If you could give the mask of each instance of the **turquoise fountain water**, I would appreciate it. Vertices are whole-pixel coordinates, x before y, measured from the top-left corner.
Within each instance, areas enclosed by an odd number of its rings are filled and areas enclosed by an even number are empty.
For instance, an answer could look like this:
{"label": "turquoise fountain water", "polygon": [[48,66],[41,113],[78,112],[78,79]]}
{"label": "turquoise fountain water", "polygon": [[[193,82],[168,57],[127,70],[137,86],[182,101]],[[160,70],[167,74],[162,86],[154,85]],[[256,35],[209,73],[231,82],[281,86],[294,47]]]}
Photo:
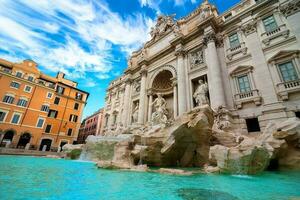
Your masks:
{"label": "turquoise fountain water", "polygon": [[215,199],[222,200],[231,200],[235,199],[246,200],[287,200],[293,198],[300,197],[300,172],[281,172],[273,173],[269,172],[256,176],[205,175],[183,176],[166,175],[153,173],[133,172],[105,170],[97,169],[93,163],[45,158],[9,156],[0,156],[0,199],[7,200],[29,200],[45,199],[49,200],[66,199],[77,200],[81,199],[98,200],[98,199],[117,200],[127,199],[130,200],[178,200],[176,199],[211,200]]}

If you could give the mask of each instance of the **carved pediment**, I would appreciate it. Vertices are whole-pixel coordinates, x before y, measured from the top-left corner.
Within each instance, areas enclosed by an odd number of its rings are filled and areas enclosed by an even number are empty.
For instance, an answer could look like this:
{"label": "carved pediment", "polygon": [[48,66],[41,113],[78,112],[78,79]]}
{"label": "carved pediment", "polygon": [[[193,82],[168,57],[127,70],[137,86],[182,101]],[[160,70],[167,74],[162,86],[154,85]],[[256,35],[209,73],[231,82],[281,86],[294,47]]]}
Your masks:
{"label": "carved pediment", "polygon": [[253,66],[249,66],[251,65],[247,66],[239,66],[235,68],[230,72],[230,76],[234,76],[239,74],[240,73],[249,71],[253,70]]}
{"label": "carved pediment", "polygon": [[300,54],[300,50],[284,50],[286,51],[281,51],[276,54],[269,59],[268,62],[272,62],[283,58],[294,56],[294,55],[297,56]]}
{"label": "carved pediment", "polygon": [[153,28],[152,26],[150,34],[152,38],[153,39],[157,39],[158,37],[163,35],[170,30],[172,30],[175,34],[180,33],[180,29],[178,23],[174,20],[175,14],[167,16],[163,15],[158,16],[156,25]]}

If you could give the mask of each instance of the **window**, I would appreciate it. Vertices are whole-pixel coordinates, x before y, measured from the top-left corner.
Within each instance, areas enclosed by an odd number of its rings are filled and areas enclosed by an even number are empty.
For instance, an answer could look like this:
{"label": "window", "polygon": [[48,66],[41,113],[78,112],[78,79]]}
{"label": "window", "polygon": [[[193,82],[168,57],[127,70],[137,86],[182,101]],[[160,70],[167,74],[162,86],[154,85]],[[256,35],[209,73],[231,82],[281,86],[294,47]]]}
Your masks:
{"label": "window", "polygon": [[9,95],[5,95],[3,99],[3,102],[7,103],[12,104],[14,100],[14,97]]}
{"label": "window", "polygon": [[230,47],[232,48],[235,48],[239,46],[240,44],[239,38],[237,33],[235,33],[229,36]]}
{"label": "window", "polygon": [[41,111],[48,112],[49,112],[49,106],[47,105],[42,105],[41,110]]}
{"label": "window", "polygon": [[250,92],[251,90],[250,83],[247,75],[242,75],[244,76],[241,76],[237,78],[238,80],[239,89],[241,93]]}
{"label": "window", "polygon": [[[296,111],[298,112],[295,112],[295,116],[300,119],[300,111]],[[1,118],[0,116],[0,120],[1,122]]]}
{"label": "window", "polygon": [[16,72],[16,76],[20,78],[22,78],[23,74],[22,72]]}
{"label": "window", "polygon": [[263,22],[266,32],[270,32],[273,31],[278,28],[276,21],[273,15],[270,16],[263,19]]}
{"label": "window", "polygon": [[45,131],[45,133],[50,133],[52,126],[53,125],[47,124]]}
{"label": "window", "polygon": [[44,124],[45,119],[43,118],[38,118],[37,125],[35,125],[39,128],[42,128]]}
{"label": "window", "polygon": [[57,117],[58,111],[54,110],[49,110],[48,115],[48,117],[55,118]]}
{"label": "window", "polygon": [[34,77],[32,76],[28,76],[28,80],[32,82],[34,81]]}
{"label": "window", "polygon": [[76,97],[75,98],[79,100],[82,100],[82,94],[80,93],[76,93]]}
{"label": "window", "polygon": [[283,63],[278,65],[283,81],[286,82],[298,80],[298,75],[294,66],[292,62],[291,61],[289,62]]}
{"label": "window", "polygon": [[12,74],[10,73],[12,73],[11,69],[5,68],[2,70],[6,73]]}
{"label": "window", "polygon": [[48,83],[48,87],[49,87],[54,89],[55,88],[55,84],[53,83]]}
{"label": "window", "polygon": [[56,92],[60,94],[64,94],[64,91],[66,89],[60,86],[57,86]]}
{"label": "window", "polygon": [[260,132],[260,126],[258,120],[258,118],[249,118],[251,119],[246,119],[246,123],[248,132]]}
{"label": "window", "polygon": [[15,81],[11,82],[10,86],[13,88],[19,89],[18,88],[20,87],[20,83],[14,82]]}
{"label": "window", "polygon": [[69,118],[69,121],[73,122],[77,122],[78,118],[78,116],[76,115],[71,114]]}
{"label": "window", "polygon": [[14,113],[13,117],[12,118],[11,123],[15,124],[19,124],[20,118],[21,118],[21,114],[17,113]]}
{"label": "window", "polygon": [[17,103],[18,106],[26,107],[28,102],[26,99],[19,99],[19,101]]}
{"label": "window", "polygon": [[59,97],[55,97],[54,104],[58,105],[60,101],[60,98]]}
{"label": "window", "polygon": [[69,136],[73,135],[72,134],[72,130],[73,129],[69,128],[67,134]]}
{"label": "window", "polygon": [[53,94],[54,93],[48,92],[47,94],[47,98],[50,99],[52,98]]}
{"label": "window", "polygon": [[226,15],[224,17],[225,21],[226,20],[232,17],[232,13],[230,13]]}
{"label": "window", "polygon": [[24,87],[24,91],[30,93],[32,89],[32,87],[27,85]]}
{"label": "window", "polygon": [[74,104],[74,109],[77,110],[78,110],[79,106],[79,104],[77,103]]}
{"label": "window", "polygon": [[4,111],[0,111],[0,122],[4,122],[5,120],[5,118],[7,114],[8,113]]}
{"label": "window", "polygon": [[42,85],[45,85],[45,81],[41,80],[38,80],[38,83]]}

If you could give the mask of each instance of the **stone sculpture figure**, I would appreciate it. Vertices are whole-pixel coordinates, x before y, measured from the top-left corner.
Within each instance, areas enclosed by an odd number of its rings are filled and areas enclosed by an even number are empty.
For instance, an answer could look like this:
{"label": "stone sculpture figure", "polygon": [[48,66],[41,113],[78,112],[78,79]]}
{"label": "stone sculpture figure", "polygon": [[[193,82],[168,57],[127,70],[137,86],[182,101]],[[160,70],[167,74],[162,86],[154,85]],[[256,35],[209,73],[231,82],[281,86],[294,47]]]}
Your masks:
{"label": "stone sculpture figure", "polygon": [[154,105],[155,112],[153,113],[151,117],[151,121],[153,125],[160,124],[166,124],[168,119],[167,120],[167,116],[166,101],[165,100],[159,92],[157,95],[158,97],[154,100],[155,101],[151,104]]}
{"label": "stone sculpture figure", "polygon": [[[168,29],[174,29],[175,23],[174,16],[176,15],[172,15],[166,16],[160,15],[159,17],[158,15],[156,26],[151,28],[150,34],[153,39],[155,39],[159,36],[164,34]],[[180,27],[175,27],[178,28]]]}
{"label": "stone sculpture figure", "polygon": [[132,118],[132,122],[135,123],[138,121],[138,116],[139,106],[139,102],[137,102],[136,105],[133,110]]}
{"label": "stone sculpture figure", "polygon": [[222,130],[226,129],[230,127],[230,113],[225,107],[225,106],[220,105],[222,106],[219,106],[217,110],[216,110],[214,115],[215,119],[215,124],[217,129]]}
{"label": "stone sculpture figure", "polygon": [[204,57],[203,52],[204,51],[200,50],[196,52],[194,52],[190,54],[191,58],[190,63],[191,61],[191,68],[195,68],[199,65],[203,63],[204,63]]}
{"label": "stone sculpture figure", "polygon": [[200,79],[199,82],[199,84],[193,95],[193,96],[195,99],[197,106],[200,106],[209,104],[209,101],[207,95],[208,90],[208,86],[207,83],[204,83],[203,80]]}

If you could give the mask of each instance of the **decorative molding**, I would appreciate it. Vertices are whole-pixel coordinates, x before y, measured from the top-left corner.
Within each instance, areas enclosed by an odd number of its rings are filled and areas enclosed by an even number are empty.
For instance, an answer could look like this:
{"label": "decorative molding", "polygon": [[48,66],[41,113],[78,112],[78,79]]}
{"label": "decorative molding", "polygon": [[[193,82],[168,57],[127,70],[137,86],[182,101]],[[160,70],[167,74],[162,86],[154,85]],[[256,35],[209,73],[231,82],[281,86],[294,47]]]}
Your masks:
{"label": "decorative molding", "polygon": [[240,27],[243,32],[244,32],[245,36],[247,36],[255,32],[257,32],[257,23],[256,21],[253,21],[249,22],[245,24]]}
{"label": "decorative molding", "polygon": [[294,1],[290,1],[287,3],[283,4],[279,6],[280,11],[286,16],[284,17],[288,17],[298,12],[299,12],[300,8],[300,0],[292,0]]}
{"label": "decorative molding", "polygon": [[206,47],[207,45],[207,44],[211,42],[215,42],[217,38],[215,32],[211,31],[211,32],[205,34],[203,39],[203,43]]}
{"label": "decorative molding", "polygon": [[205,61],[204,57],[204,53],[202,49],[198,49],[197,51],[192,52],[189,54],[190,64],[190,68],[193,69],[199,67],[202,63],[203,65]]}
{"label": "decorative molding", "polygon": [[178,56],[185,56],[186,52],[184,49],[182,44],[180,44],[176,46],[175,51],[175,55]]}
{"label": "decorative molding", "polygon": [[187,16],[180,19],[179,22],[180,24],[184,23],[189,20],[198,15],[199,15],[202,20],[204,20],[210,17],[213,13],[217,12],[217,10],[215,6],[211,4],[206,0],[197,8],[197,9]]}
{"label": "decorative molding", "polygon": [[248,73],[253,71],[254,67],[250,65],[248,66],[239,66],[234,69],[230,72],[230,76],[234,76],[238,75],[243,72],[244,72]]}
{"label": "decorative molding", "polygon": [[217,34],[216,37],[216,41],[215,39],[216,45],[217,48],[221,48],[224,47],[224,35],[220,34]]}
{"label": "decorative molding", "polygon": [[176,36],[182,35],[178,22],[174,20],[175,14],[167,16],[163,15],[158,16],[157,21],[155,26],[151,28],[151,30],[150,34],[152,38],[151,40],[156,40],[167,33],[168,33],[170,29]]}

